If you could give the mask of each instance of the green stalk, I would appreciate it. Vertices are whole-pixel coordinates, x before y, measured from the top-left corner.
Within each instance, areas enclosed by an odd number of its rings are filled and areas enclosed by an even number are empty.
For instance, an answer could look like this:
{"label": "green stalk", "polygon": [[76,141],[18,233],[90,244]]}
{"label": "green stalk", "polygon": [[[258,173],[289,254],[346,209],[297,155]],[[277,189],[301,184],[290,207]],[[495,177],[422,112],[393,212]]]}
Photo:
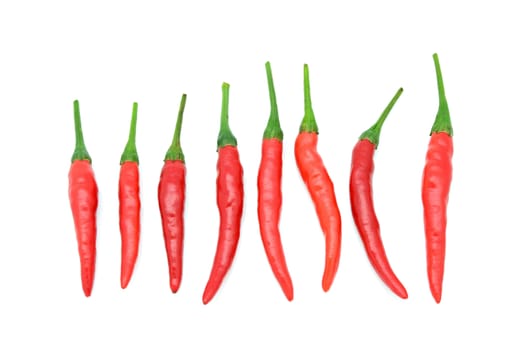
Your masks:
{"label": "green stalk", "polygon": [[135,142],[137,115],[138,105],[135,101],[133,104],[132,116],[129,135],[127,143],[121,157],[120,164],[121,164],[127,161],[139,163],[138,155]]}
{"label": "green stalk", "polygon": [[170,160],[171,161],[175,161],[179,160],[183,162],[185,161],[184,155],[181,147],[180,140],[181,130],[184,110],[186,102],[186,94],[183,94],[181,100],[178,114],[176,124],[175,131],[173,137],[172,142],[165,156],[164,161]]}
{"label": "green stalk", "polygon": [[359,138],[361,140],[366,139],[370,141],[376,148],[378,147],[380,134],[383,125],[388,115],[398,99],[401,95],[403,91],[403,88],[399,88],[395,95],[389,103],[381,115],[376,122],[376,123],[372,125],[369,129],[362,133]]}
{"label": "green stalk", "polygon": [[271,107],[270,116],[266,127],[263,135],[263,139],[270,139],[274,138],[282,142],[283,138],[283,132],[281,128],[279,118],[276,99],[276,95],[273,80],[271,69],[270,62],[266,62],[265,66],[266,70],[269,89]]}
{"label": "green stalk", "polygon": [[229,88],[229,83],[222,83],[222,105],[221,116],[220,129],[217,144],[218,149],[229,145],[233,146],[237,146],[237,141],[230,128],[228,118]]}
{"label": "green stalk", "polygon": [[451,136],[453,135],[453,130],[450,117],[447,100],[446,100],[444,87],[442,75],[438,57],[437,53],[434,53],[433,56],[437,78],[439,99],[439,106],[437,114],[433,125],[431,130],[431,134],[438,132],[445,132]]}
{"label": "green stalk", "polygon": [[79,109],[79,104],[78,100],[74,100],[74,113],[75,135],[76,140],[75,149],[71,161],[73,162],[79,160],[88,160],[91,164],[91,158],[88,153],[84,142]]}
{"label": "green stalk", "polygon": [[305,114],[302,121],[300,128],[300,132],[313,132],[318,133],[318,128],[315,117],[313,112],[310,93],[310,89],[309,74],[308,65],[304,63],[304,94]]}

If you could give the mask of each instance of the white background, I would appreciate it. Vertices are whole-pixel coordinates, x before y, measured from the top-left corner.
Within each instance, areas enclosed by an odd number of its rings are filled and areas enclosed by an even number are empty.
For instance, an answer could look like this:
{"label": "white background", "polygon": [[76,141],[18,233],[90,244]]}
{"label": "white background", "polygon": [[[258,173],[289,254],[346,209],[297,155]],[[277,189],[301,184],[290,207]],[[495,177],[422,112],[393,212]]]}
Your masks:
{"label": "white background", "polygon": [[[503,1],[369,1],[360,5],[344,1],[249,2],[227,1],[85,1],[2,2],[0,6],[0,204],[0,348],[129,349],[279,348],[376,349],[524,348],[525,277],[524,230],[523,103],[525,96],[525,53],[522,46],[525,24],[519,2]],[[437,91],[432,53],[439,52],[455,135],[454,172],[450,196],[446,268],[442,304],[436,305],[427,284],[420,184],[429,132],[437,110]],[[220,291],[207,307],[200,300],[215,253],[219,220],[215,202],[216,148],[223,80],[230,83],[230,125],[237,138],[245,175],[245,209],[237,257]],[[344,225],[340,268],[331,290],[325,294],[320,286],[324,262],[324,241],[310,200],[295,165],[292,146],[303,115],[302,64],[310,66],[313,105],[320,131],[318,148],[333,179]],[[294,302],[287,302],[270,270],[260,239],[256,211],[256,181],[262,134],[270,111],[264,65],[268,59],[272,64],[284,139],[282,239],[295,290]],[[383,285],[369,264],[351,218],[348,191],[351,150],[361,132],[370,126],[400,86],[406,89],[385,124],[375,160],[374,190],[376,208],[389,261],[409,293],[408,300],[400,300]],[[73,102],[79,99],[85,138],[100,190],[97,268],[92,297],[85,299],[81,288],[77,248],[67,192],[67,176],[74,145]],[[181,93],[189,94],[181,138],[188,168],[184,275],[179,293],[171,294],[156,194],[163,157],[170,143]],[[120,260],[117,189],[120,154],[125,146],[133,102],[139,103],[137,142],[140,160],[143,212],[139,259],[129,287],[123,291],[119,286]]]}

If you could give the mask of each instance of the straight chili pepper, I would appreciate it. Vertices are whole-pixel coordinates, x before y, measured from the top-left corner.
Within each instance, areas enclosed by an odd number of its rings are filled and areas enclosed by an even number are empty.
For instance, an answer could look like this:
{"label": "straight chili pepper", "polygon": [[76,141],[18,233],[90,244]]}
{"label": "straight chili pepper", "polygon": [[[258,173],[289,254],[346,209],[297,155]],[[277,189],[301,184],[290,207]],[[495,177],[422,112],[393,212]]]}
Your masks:
{"label": "straight chili pepper", "polygon": [[353,218],[363,243],[368,257],[371,264],[381,279],[395,294],[404,299],[408,297],[406,290],[394,273],[388,261],[380,235],[380,228],[374,208],[372,190],[372,177],[374,169],[374,152],[378,145],[381,129],[383,124],[394,105],[404,90],[401,87],[397,92],[375,124],[363,133],[361,135],[353,150],[349,190],[350,194],[351,207]]}
{"label": "straight chili pepper", "polygon": [[240,162],[237,146],[237,141],[230,129],[228,119],[229,85],[223,82],[222,89],[222,103],[221,122],[217,145],[218,156],[217,169],[217,178],[216,182],[217,190],[217,204],[220,215],[220,223],[218,243],[214,260],[210,276],[203,294],[202,300],[205,305],[212,299],[220,287],[225,276],[229,270],[233,261],[236,251],[240,234],[240,228],[243,209],[244,192],[243,187],[243,169]]}
{"label": "straight chili pepper", "polygon": [[91,295],[94,280],[96,253],[96,213],[98,205],[98,189],[91,163],[91,158],[88,153],[84,142],[79,109],[79,104],[77,100],[74,101],[74,115],[76,142],[75,149],[71,160],[71,164],[69,174],[69,198],[75,226],[80,262],[82,287],[86,298]]}
{"label": "straight chili pepper", "polygon": [[172,292],[176,293],[179,289],[182,277],[183,259],[184,227],[184,214],[186,173],[185,158],[181,147],[180,140],[182,122],[186,99],[186,94],[182,94],[175,130],[171,144],[165,156],[158,187],[158,199],[168,263],[170,287]]}
{"label": "straight chili pepper", "polygon": [[280,125],[277,107],[276,98],[270,64],[268,61],[266,67],[267,78],[269,87],[271,107],[270,115],[263,136],[261,161],[258,174],[258,216],[261,236],[264,248],[269,262],[273,272],[281,287],[286,297],[290,302],[293,298],[293,286],[286,262],[281,241],[279,229],[279,224],[282,200],[281,182],[282,174],[282,147],[283,133]]}
{"label": "straight chili pepper", "polygon": [[136,125],[138,104],[134,103],[128,140],[120,160],[119,191],[118,190],[119,202],[119,224],[121,236],[121,275],[120,280],[122,289],[126,288],[132,276],[137,258],[138,254],[140,237],[140,211],[141,207],[139,179],[139,162],[135,139],[136,135]]}
{"label": "straight chili pepper", "polygon": [[320,224],[325,237],[325,267],[322,282],[323,291],[328,291],[333,283],[339,264],[341,245],[341,218],[334,191],[333,184],[327,172],[322,160],[317,150],[318,132],[318,128],[313,111],[311,101],[308,66],[304,64],[304,82],[305,114],[300,127],[300,131],[295,142],[295,154],[296,162],[302,178],[307,187],[315,207]]}
{"label": "straight chili pepper", "polygon": [[426,161],[423,173],[422,186],[422,198],[424,213],[424,221],[426,241],[427,263],[427,273],[431,292],[437,304],[441,300],[444,271],[446,235],[448,197],[452,178],[453,133],[447,100],[446,99],[438,55],[434,53],[433,58],[437,77],[439,101],[439,107],[430,135],[430,140],[426,156]]}

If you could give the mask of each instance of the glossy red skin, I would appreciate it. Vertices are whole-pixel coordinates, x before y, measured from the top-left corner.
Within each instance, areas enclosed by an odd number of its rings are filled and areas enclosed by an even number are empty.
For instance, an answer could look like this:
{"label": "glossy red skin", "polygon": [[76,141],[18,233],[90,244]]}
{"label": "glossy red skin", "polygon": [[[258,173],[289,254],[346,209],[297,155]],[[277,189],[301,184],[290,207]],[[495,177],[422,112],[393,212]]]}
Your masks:
{"label": "glossy red skin", "polygon": [[353,218],[363,243],[370,262],[376,272],[383,281],[395,294],[404,299],[408,297],[406,290],[393,271],[387,258],[381,238],[380,231],[380,226],[375,211],[373,201],[373,195],[372,180],[374,169],[374,155],[376,146],[367,139],[364,139],[357,142],[353,150],[349,191],[350,189],[350,199]]}
{"label": "glossy red skin", "polygon": [[325,266],[322,283],[323,290],[328,292],[333,282],[339,265],[341,246],[341,218],[334,191],[333,184],[317,151],[317,142],[318,138],[317,133],[311,132],[300,132],[296,139],[295,146],[295,156],[298,168],[302,178],[306,185],[314,204],[321,228],[325,236]]}
{"label": "glossy red skin", "polygon": [[166,160],[162,169],[158,189],[158,198],[162,224],[165,247],[167,255],[169,271],[170,285],[171,290],[174,294],[178,291],[182,279],[183,263],[184,227],[184,212],[185,200],[186,170],[185,163],[180,160]]}
{"label": "glossy red skin", "polygon": [[132,276],[137,258],[138,254],[140,237],[140,215],[141,203],[140,198],[139,175],[138,162],[126,161],[121,164],[119,179],[119,224],[121,235],[121,288],[126,288]]}
{"label": "glossy red skin", "polygon": [[236,251],[240,234],[240,227],[243,209],[244,192],[243,187],[243,169],[241,165],[238,152],[237,147],[229,145],[218,149],[217,176],[216,184],[217,186],[217,204],[220,215],[219,237],[215,257],[209,279],[203,294],[202,301],[206,304],[211,301],[220,287],[224,278],[231,267]]}
{"label": "glossy red skin", "polygon": [[96,253],[96,232],[97,228],[96,217],[96,213],[98,205],[98,189],[91,164],[88,160],[77,160],[72,162],[69,173],[69,198],[75,226],[80,262],[82,287],[86,298],[91,295],[94,280]]}
{"label": "glossy red skin", "polygon": [[446,240],[447,208],[450,186],[452,178],[452,166],[453,144],[452,137],[445,132],[432,133],[429,144],[426,156],[426,163],[424,168],[422,186],[422,197],[424,212],[424,220],[426,240],[427,260],[427,271],[431,292],[437,304],[441,301],[443,277],[444,273],[445,252]]}
{"label": "glossy red skin", "polygon": [[263,244],[267,257],[273,272],[281,287],[286,297],[289,301],[293,300],[293,286],[286,262],[281,241],[279,227],[282,199],[281,185],[282,171],[282,142],[274,138],[272,139],[264,139],[262,146],[262,156],[258,176],[258,214],[260,231]]}

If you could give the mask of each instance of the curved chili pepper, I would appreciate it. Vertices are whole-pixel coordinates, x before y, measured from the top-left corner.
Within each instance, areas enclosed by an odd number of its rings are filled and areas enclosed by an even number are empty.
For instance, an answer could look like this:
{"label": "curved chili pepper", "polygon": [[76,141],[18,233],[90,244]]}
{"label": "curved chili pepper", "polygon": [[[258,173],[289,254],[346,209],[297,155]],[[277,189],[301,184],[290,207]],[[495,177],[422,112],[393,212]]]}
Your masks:
{"label": "curved chili pepper", "polygon": [[76,141],[76,146],[72,158],[72,162],[69,173],[69,196],[70,204],[73,216],[80,260],[82,287],[86,298],[91,295],[94,280],[96,253],[96,213],[98,205],[98,189],[91,163],[91,159],[85,146],[81,124],[79,108],[79,104],[76,99],[74,102],[74,114]]}
{"label": "curved chili pepper", "polygon": [[334,191],[333,184],[327,172],[322,160],[317,150],[318,129],[311,103],[308,66],[304,64],[304,73],[305,114],[300,127],[300,131],[295,142],[295,154],[296,162],[302,178],[306,185],[314,204],[321,228],[325,236],[325,267],[322,282],[323,291],[328,291],[333,283],[339,264],[341,245],[341,218]]}
{"label": "curved chili pepper", "polygon": [[121,275],[120,280],[122,289],[126,288],[132,276],[138,254],[140,237],[140,211],[141,207],[139,179],[139,160],[135,142],[137,113],[138,104],[134,102],[133,107],[132,118],[128,140],[120,160],[119,190],[118,194],[119,198],[119,224],[121,236]]}
{"label": "curved chili pepper", "polygon": [[183,94],[181,100],[174,134],[172,142],[165,156],[158,187],[158,200],[163,230],[163,234],[167,256],[169,272],[170,287],[172,292],[176,293],[179,289],[182,277],[183,263],[184,223],[185,183],[186,171],[184,155],[180,143],[180,138],[183,115],[186,101],[186,94]]}
{"label": "curved chili pepper", "polygon": [[352,214],[357,228],[364,245],[367,254],[371,264],[381,279],[395,294],[404,299],[408,297],[406,290],[394,273],[388,261],[380,235],[380,227],[376,215],[373,202],[372,189],[372,177],[374,169],[374,165],[373,156],[379,142],[379,138],[382,126],[386,118],[403,91],[402,87],[400,88],[375,124],[363,133],[359,139],[353,150],[350,183],[350,197]]}
{"label": "curved chili pepper", "polygon": [[270,64],[268,61],[266,65],[267,78],[270,92],[271,110],[269,119],[263,135],[261,163],[258,174],[258,214],[261,236],[264,248],[269,262],[273,272],[281,287],[285,295],[289,301],[293,300],[293,287],[290,275],[288,271],[280,236],[279,227],[282,199],[281,185],[282,171],[282,147],[283,133],[280,125]]}
{"label": "curved chili pepper", "polygon": [[205,305],[212,299],[220,287],[225,276],[229,270],[233,261],[236,251],[240,234],[240,228],[243,209],[244,192],[243,187],[243,169],[240,162],[237,146],[237,141],[230,129],[228,119],[229,84],[223,82],[222,89],[222,103],[221,124],[217,143],[218,147],[217,178],[216,182],[217,190],[217,204],[220,215],[220,223],[218,243],[214,260],[210,276],[203,294],[202,300]]}
{"label": "curved chili pepper", "polygon": [[424,211],[424,221],[426,240],[427,262],[427,273],[431,292],[437,304],[441,300],[445,258],[445,252],[448,197],[452,178],[453,132],[448,106],[445,94],[441,71],[437,54],[433,54],[433,58],[438,82],[439,106],[435,121],[432,127],[430,140],[426,156],[426,161],[423,173],[422,190],[422,199]]}

